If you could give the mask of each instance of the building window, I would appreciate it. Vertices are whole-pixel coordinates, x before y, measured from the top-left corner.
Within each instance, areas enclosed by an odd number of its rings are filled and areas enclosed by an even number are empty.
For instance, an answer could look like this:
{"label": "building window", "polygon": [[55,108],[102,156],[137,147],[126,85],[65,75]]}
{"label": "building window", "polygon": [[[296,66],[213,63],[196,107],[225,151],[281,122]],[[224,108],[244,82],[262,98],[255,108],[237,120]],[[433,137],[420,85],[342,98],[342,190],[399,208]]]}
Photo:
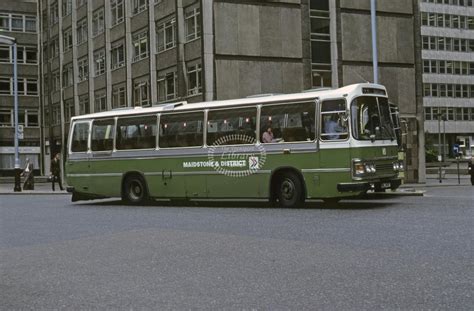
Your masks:
{"label": "building window", "polygon": [[132,0],[132,4],[133,14],[137,14],[147,9],[148,3],[148,1],[146,0]]}
{"label": "building window", "polygon": [[63,16],[66,16],[71,14],[72,12],[72,0],[63,0],[62,3],[62,12]]}
{"label": "building window", "polygon": [[127,107],[126,94],[126,86],[124,85],[114,85],[112,91],[112,109]]}
{"label": "building window", "polygon": [[89,97],[88,95],[84,95],[79,97],[79,114],[81,115],[88,114],[90,110],[89,107]]}
{"label": "building window", "polygon": [[158,80],[158,102],[162,102],[175,99],[177,96],[177,73],[175,72],[168,72],[168,73],[161,75],[159,75]]}
{"label": "building window", "polygon": [[202,93],[202,82],[201,73],[202,69],[201,64],[197,64],[192,66],[188,66],[187,70],[189,85],[188,90],[188,94],[189,96],[193,96]]}
{"label": "building window", "polygon": [[111,69],[114,69],[122,67],[125,65],[125,53],[124,44],[123,42],[120,42],[112,44],[111,51]]}
{"label": "building window", "polygon": [[145,106],[149,106],[150,102],[149,81],[147,80],[140,80],[142,81],[138,81],[134,82],[134,96],[133,101],[134,107],[140,106],[144,107]]}
{"label": "building window", "polygon": [[69,28],[63,31],[63,40],[64,50],[65,52],[69,51],[72,47],[73,45],[72,30],[73,29]]}
{"label": "building window", "polygon": [[88,58],[87,56],[78,60],[78,78],[79,82],[87,80],[88,78],[89,73],[88,68]]}
{"label": "building window", "polygon": [[327,87],[332,85],[331,68],[330,28],[329,5],[327,0],[321,1],[311,1],[310,10],[310,28],[311,32],[310,36],[311,42],[312,78],[312,83],[313,87]]}
{"label": "building window", "polygon": [[10,31],[10,14],[0,13],[0,30],[6,31]]}
{"label": "building window", "polygon": [[93,36],[96,36],[100,34],[104,31],[104,9],[102,8],[100,8],[93,13],[92,26],[92,32]]}
{"label": "building window", "polygon": [[432,120],[431,109],[431,107],[425,107],[425,121],[429,121]]}
{"label": "building window", "polygon": [[24,79],[25,81],[25,95],[38,95],[38,83],[37,79]]}
{"label": "building window", "polygon": [[36,17],[34,16],[25,16],[25,32],[37,33],[36,24]]}
{"label": "building window", "polygon": [[95,91],[94,102],[94,106],[95,112],[97,112],[106,111],[107,109],[106,97],[106,93],[105,90]]}
{"label": "building window", "polygon": [[64,101],[64,113],[65,123],[70,123],[70,119],[74,116],[74,103],[73,99],[69,99]]}
{"label": "building window", "polygon": [[175,18],[171,18],[173,19],[157,24],[157,47],[158,53],[175,47],[176,43],[176,22]]}
{"label": "building window", "polygon": [[36,17],[32,16],[16,14],[0,13],[0,30],[6,31],[21,32],[36,32]]}
{"label": "building window", "polygon": [[200,19],[200,9],[198,8],[193,8],[191,9],[187,9],[185,15],[185,31],[186,41],[188,42],[199,38],[201,34],[200,22],[199,17]]}
{"label": "building window", "polygon": [[58,70],[53,72],[52,73],[52,91],[59,91],[60,89],[60,74]]}
{"label": "building window", "polygon": [[[17,63],[22,64],[37,64],[37,51],[35,47],[17,46]],[[7,63],[13,63],[12,52],[12,47],[8,46],[0,46],[0,62]]]}
{"label": "building window", "polygon": [[124,21],[124,5],[123,0],[111,0],[111,5],[110,3],[111,9],[111,22],[112,26],[116,25]]}
{"label": "building window", "polygon": [[59,39],[60,38],[56,37],[52,39],[50,45],[50,50],[51,58],[54,58],[58,56],[59,54]]}
{"label": "building window", "polygon": [[76,4],[77,2],[77,8],[78,8],[86,4],[87,0],[77,0]]}
{"label": "building window", "polygon": [[30,64],[37,64],[38,60],[38,56],[36,47],[26,47],[24,48],[25,58],[25,63]]}
{"label": "building window", "polygon": [[77,22],[77,30],[76,28],[77,34],[77,43],[78,45],[82,43],[87,41],[87,18],[85,18]]}
{"label": "building window", "polygon": [[60,104],[58,103],[54,103],[52,106],[52,125],[59,125],[61,121],[61,115]]}
{"label": "building window", "polygon": [[4,63],[8,63],[11,62],[10,51],[11,47],[9,46],[0,46],[0,62]]}
{"label": "building window", "polygon": [[12,93],[11,86],[11,82],[10,78],[4,77],[0,77],[0,94],[10,95]]}
{"label": "building window", "polygon": [[63,87],[68,87],[73,85],[73,66],[70,62],[70,64],[64,65],[63,68]]}
{"label": "building window", "polygon": [[9,109],[0,109],[0,127],[12,127],[13,125],[13,116],[12,118],[13,111]]}
{"label": "building window", "polygon": [[94,53],[94,74],[96,77],[101,75],[105,73],[105,65],[106,67],[105,58],[105,51],[106,50],[102,49],[95,52]]}
{"label": "building window", "polygon": [[59,21],[59,17],[58,4],[59,3],[55,2],[50,5],[50,25],[53,25],[58,23]]}
{"label": "building window", "polygon": [[133,57],[133,62],[135,62],[145,58],[148,57],[148,33],[147,31],[143,31],[141,32],[133,35],[132,38],[133,50],[134,54]]}

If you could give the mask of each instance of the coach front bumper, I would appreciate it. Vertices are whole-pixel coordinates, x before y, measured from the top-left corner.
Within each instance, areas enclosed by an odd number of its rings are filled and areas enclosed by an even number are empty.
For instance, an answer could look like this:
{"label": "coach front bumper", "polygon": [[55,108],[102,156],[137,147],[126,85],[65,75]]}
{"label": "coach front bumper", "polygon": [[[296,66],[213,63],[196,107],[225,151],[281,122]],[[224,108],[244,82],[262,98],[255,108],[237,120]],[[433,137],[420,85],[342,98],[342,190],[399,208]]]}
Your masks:
{"label": "coach front bumper", "polygon": [[398,188],[401,184],[401,179],[398,178],[394,179],[387,180],[367,181],[354,182],[344,183],[339,183],[337,186],[337,190],[340,192],[365,192],[372,189],[390,189],[394,190]]}

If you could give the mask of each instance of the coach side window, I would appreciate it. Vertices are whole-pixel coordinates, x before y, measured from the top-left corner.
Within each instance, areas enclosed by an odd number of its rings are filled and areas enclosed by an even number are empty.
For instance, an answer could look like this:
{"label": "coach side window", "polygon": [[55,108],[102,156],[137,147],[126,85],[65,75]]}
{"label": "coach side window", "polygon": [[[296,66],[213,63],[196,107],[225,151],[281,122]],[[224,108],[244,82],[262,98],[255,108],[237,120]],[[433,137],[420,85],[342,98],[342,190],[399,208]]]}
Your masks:
{"label": "coach side window", "polygon": [[87,147],[89,132],[89,124],[88,122],[86,123],[78,123],[74,124],[74,126],[71,145],[71,151],[74,152],[87,152],[88,145]]}
{"label": "coach side window", "polygon": [[346,104],[345,100],[339,99],[341,100],[331,100],[323,101],[321,108],[321,140],[340,140],[348,138],[348,120],[346,108]]}
{"label": "coach side window", "polygon": [[117,133],[116,150],[142,149],[154,149],[156,146],[157,124],[157,117],[152,115],[153,116],[144,116],[119,118],[117,122]]}
{"label": "coach side window", "polygon": [[313,141],[315,137],[315,105],[312,101],[307,103],[290,103],[267,106],[262,107],[261,112],[260,127],[260,141],[264,143],[292,142]]}
{"label": "coach side window", "polygon": [[160,127],[159,144],[160,148],[192,147],[203,146],[203,132],[204,112],[194,112],[192,113],[184,113],[162,114],[160,118]]}
{"label": "coach side window", "polygon": [[211,145],[216,144],[221,145],[254,144],[256,141],[256,122],[257,108],[243,108],[241,109],[232,109],[209,111],[208,115],[207,134],[207,145]]}
{"label": "coach side window", "polygon": [[92,125],[91,146],[91,151],[112,151],[113,147],[113,142],[115,127],[115,119],[105,119],[103,120],[95,120]]}

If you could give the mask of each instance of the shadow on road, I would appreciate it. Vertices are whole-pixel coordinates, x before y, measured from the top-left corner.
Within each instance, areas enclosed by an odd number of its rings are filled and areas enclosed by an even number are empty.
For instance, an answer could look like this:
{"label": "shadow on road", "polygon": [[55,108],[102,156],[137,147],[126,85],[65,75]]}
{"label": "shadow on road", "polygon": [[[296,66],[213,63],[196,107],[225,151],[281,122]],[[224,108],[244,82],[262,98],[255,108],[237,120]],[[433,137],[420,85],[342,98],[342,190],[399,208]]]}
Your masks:
{"label": "shadow on road", "polygon": [[[121,200],[115,200],[105,200],[89,202],[74,203],[74,206],[88,207],[105,206],[112,206],[129,208],[152,207],[162,207],[173,208],[190,207],[213,208],[274,208],[283,209],[264,201],[191,201],[187,200],[159,201],[151,201],[145,204],[137,205],[129,205]],[[330,209],[353,210],[363,210],[388,208],[396,204],[393,202],[387,202],[364,200],[352,200],[348,201],[341,201],[337,203],[329,203],[321,201],[312,201],[306,202],[302,208],[296,208],[299,209]]]}

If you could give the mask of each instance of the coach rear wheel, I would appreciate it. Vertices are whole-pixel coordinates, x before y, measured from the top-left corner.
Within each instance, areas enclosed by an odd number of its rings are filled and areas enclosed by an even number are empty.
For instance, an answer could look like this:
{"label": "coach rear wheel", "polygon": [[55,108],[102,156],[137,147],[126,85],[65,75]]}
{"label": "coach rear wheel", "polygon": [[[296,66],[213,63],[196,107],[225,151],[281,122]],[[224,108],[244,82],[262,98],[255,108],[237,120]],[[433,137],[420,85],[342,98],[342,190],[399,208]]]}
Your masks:
{"label": "coach rear wheel", "polygon": [[144,179],[138,175],[133,175],[126,178],[124,182],[123,195],[124,200],[131,204],[141,204],[147,202],[148,196],[146,186]]}
{"label": "coach rear wheel", "polygon": [[290,208],[299,207],[304,204],[304,196],[303,185],[300,179],[296,174],[291,172],[286,172],[288,173],[283,174],[279,180],[277,191],[278,200],[280,207]]}

